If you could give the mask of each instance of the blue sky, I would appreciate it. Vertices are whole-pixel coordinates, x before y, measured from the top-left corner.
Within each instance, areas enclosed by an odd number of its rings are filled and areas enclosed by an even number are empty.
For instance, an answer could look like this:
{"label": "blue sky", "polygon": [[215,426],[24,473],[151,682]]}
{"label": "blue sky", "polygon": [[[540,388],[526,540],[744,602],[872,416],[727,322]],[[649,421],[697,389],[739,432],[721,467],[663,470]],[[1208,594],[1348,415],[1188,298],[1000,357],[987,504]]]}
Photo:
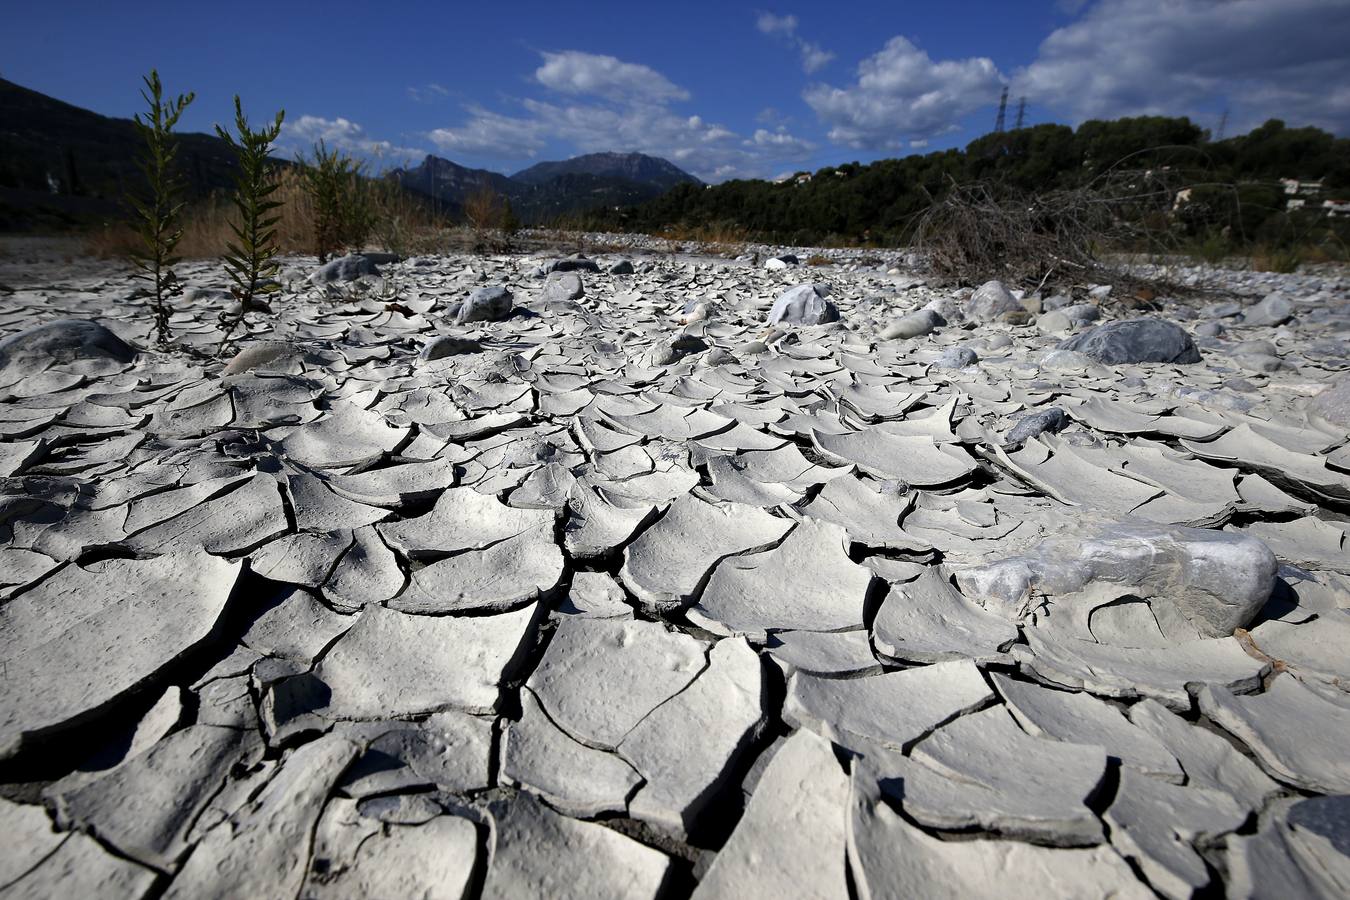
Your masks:
{"label": "blue sky", "polygon": [[1001,88],[1011,86],[1010,126],[1018,97],[1027,97],[1027,124],[1143,114],[1188,115],[1207,128],[1228,108],[1231,134],[1273,117],[1350,134],[1350,0],[972,0],[965,2],[704,3],[247,3],[226,4],[106,1],[27,3],[9,13],[0,44],[0,76],[103,114],[128,116],[139,110],[139,77],[156,66],[171,91],[193,90],[199,95],[180,127],[203,131],[228,118],[236,91],[255,120],[286,108],[285,147],[306,148],[318,137],[387,166],[416,161],[426,153],[509,173],[541,160],[609,149],[661,155],[706,180],[755,177],[962,145],[992,128]]}

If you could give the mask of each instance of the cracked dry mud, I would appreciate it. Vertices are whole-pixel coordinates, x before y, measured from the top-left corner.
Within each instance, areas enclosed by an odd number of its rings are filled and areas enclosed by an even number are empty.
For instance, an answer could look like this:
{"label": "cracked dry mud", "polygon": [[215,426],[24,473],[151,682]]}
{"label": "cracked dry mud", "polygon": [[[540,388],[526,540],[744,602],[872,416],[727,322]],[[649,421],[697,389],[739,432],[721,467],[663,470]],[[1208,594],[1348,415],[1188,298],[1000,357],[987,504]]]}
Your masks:
{"label": "cracked dry mud", "polygon": [[[145,347],[145,302],[126,270],[107,262],[46,260],[20,247],[0,267],[0,889],[0,897],[1108,897],[1346,897],[1350,884],[1350,279],[1336,270],[1286,276],[1190,270],[1214,288],[1141,311],[1109,291],[1026,298],[989,284],[976,292],[933,289],[900,262],[829,250],[834,266],[814,268],[649,253],[633,238],[629,264],[529,257],[432,257],[379,263],[380,277],[314,285],[312,260],[289,259],[275,319],[252,321],[231,362]],[[214,350],[215,310],[180,305],[171,324],[185,347]],[[179,276],[191,288],[220,284],[214,263],[182,263]]]}

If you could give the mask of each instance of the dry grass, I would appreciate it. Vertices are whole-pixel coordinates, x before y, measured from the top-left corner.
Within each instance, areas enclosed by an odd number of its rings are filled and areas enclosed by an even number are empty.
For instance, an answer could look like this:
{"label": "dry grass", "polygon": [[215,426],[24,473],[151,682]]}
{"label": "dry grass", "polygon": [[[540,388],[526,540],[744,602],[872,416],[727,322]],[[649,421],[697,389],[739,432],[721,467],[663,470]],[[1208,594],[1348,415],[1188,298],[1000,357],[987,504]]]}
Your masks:
{"label": "dry grass", "polygon": [[[375,221],[371,240],[381,249],[403,255],[438,250],[445,241],[444,228],[428,209],[405,191],[384,183],[374,182],[369,185]],[[313,254],[315,250],[315,220],[312,199],[304,189],[300,171],[294,167],[277,172],[278,189],[272,197],[282,204],[275,213],[281,218],[277,225],[277,246],[283,254]],[[230,227],[236,212],[227,197],[217,195],[200,202],[188,210],[182,223],[183,237],[176,252],[185,258],[211,258],[223,256],[227,242],[234,239]],[[87,251],[101,258],[126,258],[138,245],[138,237],[128,223],[111,223],[86,238]]]}
{"label": "dry grass", "polygon": [[749,233],[741,226],[729,223],[712,223],[691,227],[684,225],[674,226],[656,234],[656,237],[675,242],[710,244],[725,248],[730,251],[739,252],[743,251],[744,246],[750,239]]}
{"label": "dry grass", "polygon": [[1250,266],[1253,270],[1286,274],[1296,272],[1303,261],[1303,253],[1297,249],[1281,249],[1265,247],[1259,247],[1252,253]]}
{"label": "dry grass", "polygon": [[805,265],[815,267],[822,267],[835,265],[834,260],[819,254],[815,254],[808,257],[805,261]]}

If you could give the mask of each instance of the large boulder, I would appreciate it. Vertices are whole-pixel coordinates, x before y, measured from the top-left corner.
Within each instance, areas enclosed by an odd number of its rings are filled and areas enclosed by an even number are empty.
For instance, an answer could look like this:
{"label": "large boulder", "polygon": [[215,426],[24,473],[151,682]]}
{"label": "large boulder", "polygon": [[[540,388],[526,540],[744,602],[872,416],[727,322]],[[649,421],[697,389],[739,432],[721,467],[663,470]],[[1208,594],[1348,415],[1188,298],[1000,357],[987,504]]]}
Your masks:
{"label": "large boulder", "polygon": [[785,291],[775,300],[768,317],[768,323],[772,325],[815,325],[838,321],[839,313],[835,305],[826,299],[830,288],[825,284],[806,284],[792,287]]}
{"label": "large boulder", "polygon": [[965,308],[965,316],[972,320],[982,322],[992,322],[1009,313],[1021,313],[1025,311],[1021,304],[1001,282],[993,280],[984,284],[973,293],[967,302]]}
{"label": "large boulder", "polygon": [[1161,363],[1188,364],[1201,362],[1201,356],[1189,334],[1175,323],[1155,318],[1140,318],[1107,323],[1098,326],[1060,343],[1059,349],[1078,351],[1102,363]]}
{"label": "large boulder", "polygon": [[1247,535],[1213,530],[1132,522],[1098,526],[1081,536],[1050,538],[1028,554],[957,572],[956,579],[964,595],[990,609],[1007,613],[1025,608],[1032,596],[1049,596],[1059,603],[1072,603],[1074,596],[1086,593],[1094,603],[1101,601],[1101,593],[1090,588],[1106,584],[1150,604],[1159,623],[1179,615],[1189,623],[1200,637],[1223,637],[1248,624],[1271,596],[1276,582],[1277,558],[1261,540]]}
{"label": "large boulder", "polygon": [[366,276],[377,276],[381,274],[369,257],[358,254],[352,254],[331,260],[314,271],[309,278],[313,284],[327,284],[337,282],[350,282]]}
{"label": "large boulder", "polygon": [[256,370],[278,371],[292,373],[300,371],[305,357],[304,350],[291,343],[283,341],[262,341],[246,347],[237,352],[222,371],[222,375],[234,375]]}
{"label": "large boulder", "polygon": [[1350,430],[1350,375],[1343,375],[1312,398],[1307,405],[1307,412],[1337,426]]}
{"label": "large boulder", "polygon": [[546,273],[579,271],[596,272],[600,271],[598,264],[594,261],[579,253],[552,261],[545,269]]}
{"label": "large boulder", "polygon": [[494,285],[475,289],[460,306],[456,315],[456,322],[460,324],[487,321],[500,321],[510,317],[513,307],[513,293],[503,285]]}
{"label": "large boulder", "polygon": [[108,329],[94,321],[78,319],[61,319],[25,329],[0,340],[0,368],[22,367],[39,370],[53,364],[70,362],[83,359],[103,359],[126,363],[133,361],[137,351]]}
{"label": "large boulder", "polygon": [[1242,315],[1243,324],[1257,326],[1277,326],[1289,321],[1295,315],[1295,308],[1289,299],[1279,292],[1275,292],[1266,296],[1263,300],[1249,308]]}
{"label": "large boulder", "polygon": [[1044,433],[1056,433],[1068,426],[1070,420],[1065,410],[1059,407],[1048,407],[1031,413],[1020,418],[1004,437],[1005,446],[1018,449],[1028,441]]}
{"label": "large boulder", "polygon": [[543,288],[542,299],[546,302],[556,301],[563,302],[581,299],[585,294],[584,285],[580,276],[573,273],[556,273],[549,276]]}
{"label": "large boulder", "polygon": [[942,316],[934,310],[924,308],[908,314],[893,321],[882,329],[879,336],[884,340],[888,340],[912,338],[926,335],[946,323]]}

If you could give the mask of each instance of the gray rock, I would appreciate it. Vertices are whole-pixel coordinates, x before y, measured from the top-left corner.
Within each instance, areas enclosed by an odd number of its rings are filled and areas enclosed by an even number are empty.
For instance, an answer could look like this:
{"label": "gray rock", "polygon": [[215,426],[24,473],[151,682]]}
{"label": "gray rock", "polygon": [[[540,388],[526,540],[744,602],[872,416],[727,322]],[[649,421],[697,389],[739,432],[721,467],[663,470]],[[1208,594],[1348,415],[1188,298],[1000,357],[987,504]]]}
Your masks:
{"label": "gray rock", "polygon": [[503,285],[493,285],[476,289],[463,301],[455,315],[456,324],[463,324],[477,322],[499,321],[509,318],[513,309],[513,293]]}
{"label": "gray rock", "polygon": [[419,354],[419,360],[426,362],[452,356],[482,352],[483,348],[480,342],[474,339],[446,335],[442,335],[432,339],[425,344]]}
{"label": "gray rock", "polygon": [[1022,305],[1001,282],[994,280],[986,283],[976,290],[966,302],[964,311],[967,318],[979,322],[993,322],[1008,313],[1024,313]]}
{"label": "gray rock", "polygon": [[1103,324],[1059,344],[1059,349],[1078,351],[1100,362],[1109,364],[1132,363],[1160,363],[1187,364],[1201,362],[1201,357],[1190,336],[1182,329],[1173,323],[1153,318],[1140,318]]}
{"label": "gray rock", "polygon": [[544,285],[541,299],[546,302],[564,302],[577,300],[585,296],[585,290],[581,277],[573,273],[560,273],[549,276]]}
{"label": "gray rock", "polygon": [[137,351],[108,329],[94,321],[77,319],[59,319],[44,324],[28,328],[0,339],[0,369],[19,369],[39,371],[53,364],[67,363],[79,360],[108,360],[120,363],[130,363],[135,359]]}
{"label": "gray rock", "polygon": [[283,341],[262,341],[250,345],[239,351],[222,370],[222,375],[234,375],[252,371],[261,370],[292,372],[301,369],[304,352],[293,344]]}
{"label": "gray rock", "polygon": [[935,362],[936,367],[944,369],[960,369],[976,365],[979,361],[979,355],[968,347],[957,346],[946,349]]}
{"label": "gray rock", "polygon": [[1350,375],[1342,375],[1308,401],[1307,409],[1310,414],[1350,431]]}
{"label": "gray rock", "polygon": [[890,323],[881,331],[879,336],[884,340],[904,339],[917,337],[930,333],[947,322],[934,310],[922,309],[906,315]]}
{"label": "gray rock", "polygon": [[631,275],[635,273],[635,268],[633,264],[630,260],[624,259],[617,262],[609,268],[610,275]]}
{"label": "gray rock", "polygon": [[310,281],[316,284],[328,284],[336,282],[350,282],[362,277],[379,276],[380,272],[375,265],[368,257],[358,254],[352,254],[331,260],[314,271],[310,277]]}
{"label": "gray rock", "polygon": [[803,284],[787,289],[775,301],[766,320],[771,325],[815,325],[837,321],[839,317],[839,311],[833,303],[826,299],[829,289],[827,285],[819,284]]}
{"label": "gray rock", "polygon": [[1057,433],[1069,425],[1070,420],[1066,412],[1060,407],[1047,407],[1028,414],[1019,418],[1013,428],[1008,431],[1004,438],[1004,446],[1011,448],[1018,448],[1037,436],[1046,433]]}
{"label": "gray rock", "polygon": [[[1147,602],[1167,634],[1168,620],[1179,616],[1201,637],[1222,637],[1248,624],[1269,598],[1275,584],[1277,560],[1265,544],[1254,538],[1227,532],[1148,524],[1121,523],[1096,527],[1080,537],[1050,539],[1041,543],[1031,554],[957,572],[957,582],[964,594],[988,608],[1016,615],[1033,591],[1061,599],[1085,591],[1092,584],[1110,583]],[[1173,633],[1186,633],[1180,622]]]}
{"label": "gray rock", "polygon": [[577,271],[596,272],[600,271],[598,264],[580,253],[552,261],[545,269],[547,273],[560,272],[572,272]]}
{"label": "gray rock", "polygon": [[1274,327],[1285,323],[1294,317],[1295,309],[1291,301],[1278,291],[1268,295],[1260,302],[1246,309],[1242,315],[1242,321],[1244,325]]}

